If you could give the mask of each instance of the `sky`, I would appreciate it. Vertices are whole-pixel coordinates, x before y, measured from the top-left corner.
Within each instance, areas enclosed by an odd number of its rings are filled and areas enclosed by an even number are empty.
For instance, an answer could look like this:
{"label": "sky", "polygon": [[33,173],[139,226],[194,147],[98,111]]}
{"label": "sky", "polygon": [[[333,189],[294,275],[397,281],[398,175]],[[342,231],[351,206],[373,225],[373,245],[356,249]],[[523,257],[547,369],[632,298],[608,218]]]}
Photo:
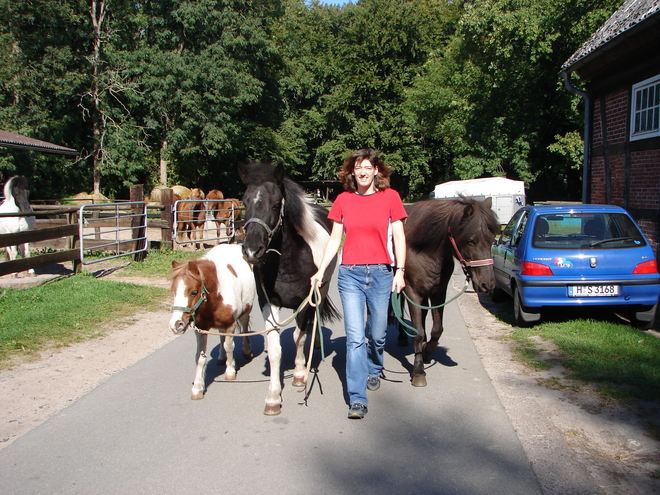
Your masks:
{"label": "sky", "polygon": [[[350,0],[320,0],[320,3],[342,6],[350,2],[348,1]],[[354,2],[352,3],[354,3],[358,0],[354,0]]]}

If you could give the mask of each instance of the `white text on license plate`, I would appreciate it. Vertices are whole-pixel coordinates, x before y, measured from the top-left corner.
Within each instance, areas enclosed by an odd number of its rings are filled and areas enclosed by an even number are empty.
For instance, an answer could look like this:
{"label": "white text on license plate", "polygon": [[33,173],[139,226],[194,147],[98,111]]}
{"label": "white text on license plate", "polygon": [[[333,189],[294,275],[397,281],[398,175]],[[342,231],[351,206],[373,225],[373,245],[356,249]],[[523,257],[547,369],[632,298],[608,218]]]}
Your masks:
{"label": "white text on license plate", "polygon": [[579,286],[568,286],[568,293],[569,297],[598,297],[619,296],[619,285],[581,285]]}

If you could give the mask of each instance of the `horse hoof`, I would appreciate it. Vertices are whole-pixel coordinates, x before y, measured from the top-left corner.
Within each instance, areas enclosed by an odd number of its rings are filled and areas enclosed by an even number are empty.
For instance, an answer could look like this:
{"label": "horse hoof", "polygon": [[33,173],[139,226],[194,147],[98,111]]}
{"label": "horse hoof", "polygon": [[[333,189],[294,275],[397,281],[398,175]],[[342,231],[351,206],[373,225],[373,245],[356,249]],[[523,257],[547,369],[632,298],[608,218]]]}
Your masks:
{"label": "horse hoof", "polygon": [[202,392],[193,392],[191,395],[191,399],[194,400],[200,400],[204,398],[204,393]]}
{"label": "horse hoof", "polygon": [[304,377],[298,377],[294,376],[292,382],[292,386],[297,387],[304,387],[306,384],[306,379],[305,381]]}
{"label": "horse hoof", "polygon": [[227,381],[231,381],[236,380],[236,373],[225,373],[225,380]]}
{"label": "horse hoof", "polygon": [[252,360],[253,356],[253,353],[251,352],[249,353],[243,353],[243,355],[244,359],[249,360],[247,361]]}
{"label": "horse hoof", "polygon": [[427,385],[426,377],[424,376],[413,376],[411,382],[413,387],[426,387]]}
{"label": "horse hoof", "polygon": [[264,411],[264,415],[272,416],[279,415],[281,412],[281,406],[280,404],[270,405],[266,404]]}

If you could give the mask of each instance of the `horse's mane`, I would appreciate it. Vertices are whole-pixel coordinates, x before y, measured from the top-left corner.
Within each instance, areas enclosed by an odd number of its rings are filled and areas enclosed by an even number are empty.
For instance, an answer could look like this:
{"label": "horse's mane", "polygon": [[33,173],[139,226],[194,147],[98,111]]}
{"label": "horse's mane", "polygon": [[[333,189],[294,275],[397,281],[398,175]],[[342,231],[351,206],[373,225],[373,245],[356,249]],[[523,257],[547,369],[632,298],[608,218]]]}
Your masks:
{"label": "horse's mane", "polygon": [[[461,228],[461,234],[470,237],[476,232],[485,228],[494,234],[499,232],[499,224],[494,213],[481,202],[461,196],[457,199],[449,200],[443,200],[429,199],[415,203],[409,211],[409,216],[406,222],[406,239],[409,245],[419,250],[441,244],[447,237],[448,227],[452,227],[454,235],[459,234],[459,224]],[[475,217],[479,221],[462,222],[466,207],[473,207]]]}

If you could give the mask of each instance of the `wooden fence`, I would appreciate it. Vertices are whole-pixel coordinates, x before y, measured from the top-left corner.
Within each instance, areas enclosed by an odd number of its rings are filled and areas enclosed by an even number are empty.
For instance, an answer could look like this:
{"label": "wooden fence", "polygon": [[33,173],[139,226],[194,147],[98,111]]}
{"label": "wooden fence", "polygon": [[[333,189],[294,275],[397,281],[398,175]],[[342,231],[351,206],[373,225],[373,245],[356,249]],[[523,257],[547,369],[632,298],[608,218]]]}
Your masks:
{"label": "wooden fence", "polygon": [[[148,246],[146,229],[155,228],[161,231],[160,242],[167,247],[172,248],[172,217],[173,194],[170,189],[163,191],[162,205],[148,205],[153,214],[146,213],[146,221],[138,225],[138,215],[127,214],[125,218],[103,218],[102,210],[109,205],[100,205],[95,209],[90,211],[92,217],[98,213],[93,222],[93,229],[98,229],[98,239],[85,235],[83,240],[80,235],[79,213],[82,206],[41,206],[32,213],[20,214],[0,214],[0,216],[34,216],[37,220],[37,229],[18,233],[0,234],[0,248],[27,243],[37,243],[43,241],[63,241],[63,249],[0,263],[0,276],[40,268],[54,264],[71,261],[75,271],[79,271],[84,260],[82,241],[90,251],[96,247],[103,249],[109,242],[100,238],[103,228],[128,229],[131,233],[130,239],[118,240],[112,244],[115,250],[124,250],[133,253],[133,258],[138,261],[143,260]],[[131,200],[124,208],[130,212],[134,211],[136,205],[144,201],[142,185],[131,186]],[[112,208],[123,209],[114,203]],[[136,245],[140,242],[144,243],[143,248]]]}

